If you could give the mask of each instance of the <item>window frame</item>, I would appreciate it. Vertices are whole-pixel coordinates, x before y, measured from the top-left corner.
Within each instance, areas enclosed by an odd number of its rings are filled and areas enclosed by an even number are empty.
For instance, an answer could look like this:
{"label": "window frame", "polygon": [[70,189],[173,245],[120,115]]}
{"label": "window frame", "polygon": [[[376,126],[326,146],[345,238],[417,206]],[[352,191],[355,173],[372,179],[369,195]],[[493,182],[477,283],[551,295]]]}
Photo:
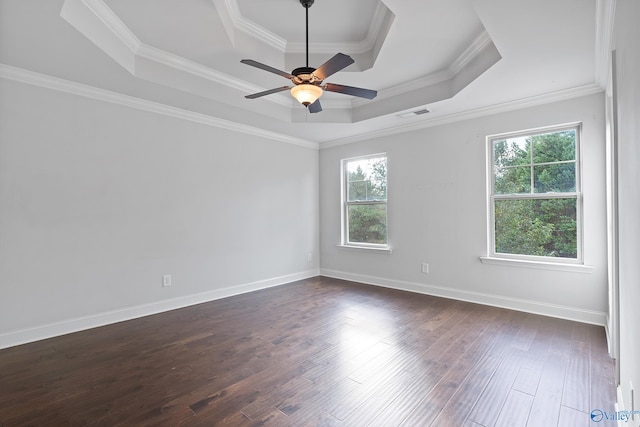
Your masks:
{"label": "window frame", "polygon": [[[483,261],[488,260],[523,261],[530,265],[533,263],[571,265],[584,265],[584,248],[583,205],[581,157],[582,123],[577,122],[570,123],[491,135],[486,137],[487,145],[487,188],[488,212],[487,235],[488,239],[487,256]],[[575,191],[569,192],[557,192],[535,193],[535,188],[533,184],[535,177],[532,172],[531,177],[532,186],[529,193],[495,194],[494,141],[504,139],[531,136],[571,130],[575,130],[576,137],[575,152]],[[570,199],[576,199],[576,258],[557,257],[496,252],[495,243],[495,206],[496,200],[548,200],[553,198]],[[549,164],[567,163],[567,160],[557,162],[550,162]],[[540,164],[531,163],[529,165],[532,169]]]}
{"label": "window frame", "polygon": [[[386,253],[390,253],[391,249],[389,243],[389,233],[388,226],[389,222],[388,207],[388,183],[389,159],[386,152],[365,155],[346,158],[341,160],[341,242],[339,246],[347,248],[358,249],[367,249]],[[351,162],[371,159],[382,157],[385,159],[387,173],[386,180],[387,196],[385,200],[357,201],[348,201],[348,186],[349,182],[347,165]],[[385,243],[353,242],[349,240],[349,218],[348,214],[349,206],[356,206],[359,205],[384,205],[385,209],[386,230]]]}

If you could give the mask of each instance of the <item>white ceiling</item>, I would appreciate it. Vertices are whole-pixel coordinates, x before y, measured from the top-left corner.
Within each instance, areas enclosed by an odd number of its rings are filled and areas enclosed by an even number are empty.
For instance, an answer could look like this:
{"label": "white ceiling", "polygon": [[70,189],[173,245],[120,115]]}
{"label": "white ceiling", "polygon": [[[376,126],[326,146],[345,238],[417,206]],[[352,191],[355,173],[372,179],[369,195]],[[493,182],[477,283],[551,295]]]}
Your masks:
{"label": "white ceiling", "polygon": [[[605,0],[319,0],[309,9],[310,66],[318,67],[338,51],[352,56],[357,62],[326,79],[331,82],[378,90],[378,98],[367,100],[326,92],[321,99],[324,111],[311,115],[285,91],[250,101],[244,95],[290,84],[283,77],[240,63],[246,57],[288,72],[305,64],[305,10],[297,0],[0,0],[0,75],[22,81],[45,83],[78,93],[85,91],[104,98],[115,97],[122,103],[139,103],[223,126],[251,132],[264,133],[273,138],[328,146],[382,134],[388,134],[501,110],[601,91],[603,84],[602,38],[611,1]],[[426,108],[431,112],[421,115],[410,114]]]}

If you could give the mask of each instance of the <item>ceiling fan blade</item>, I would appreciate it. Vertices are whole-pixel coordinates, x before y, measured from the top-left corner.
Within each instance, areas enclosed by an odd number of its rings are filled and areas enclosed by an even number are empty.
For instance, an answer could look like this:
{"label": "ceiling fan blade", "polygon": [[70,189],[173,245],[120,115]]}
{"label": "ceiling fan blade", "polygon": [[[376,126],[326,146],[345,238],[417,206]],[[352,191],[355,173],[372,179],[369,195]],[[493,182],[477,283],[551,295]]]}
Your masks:
{"label": "ceiling fan blade", "polygon": [[345,94],[368,99],[374,99],[377,95],[377,91],[373,90],[355,87],[331,83],[327,83],[323,85],[322,84],[322,88],[327,91]]}
{"label": "ceiling fan blade", "polygon": [[318,68],[312,73],[315,77],[321,81],[333,74],[345,68],[355,62],[350,56],[340,53],[338,53],[331,58]]}
{"label": "ceiling fan blade", "polygon": [[285,86],[277,88],[276,88],[257,93],[246,95],[245,98],[249,99],[253,99],[268,95],[286,90],[290,89],[292,87],[290,86]]}
{"label": "ceiling fan blade", "polygon": [[316,113],[322,111],[322,107],[318,98],[317,100],[308,106],[308,109],[310,113]]}
{"label": "ceiling fan blade", "polygon": [[282,76],[286,78],[290,79],[294,78],[294,76],[286,72],[256,61],[249,59],[244,59],[239,62],[261,69]]}

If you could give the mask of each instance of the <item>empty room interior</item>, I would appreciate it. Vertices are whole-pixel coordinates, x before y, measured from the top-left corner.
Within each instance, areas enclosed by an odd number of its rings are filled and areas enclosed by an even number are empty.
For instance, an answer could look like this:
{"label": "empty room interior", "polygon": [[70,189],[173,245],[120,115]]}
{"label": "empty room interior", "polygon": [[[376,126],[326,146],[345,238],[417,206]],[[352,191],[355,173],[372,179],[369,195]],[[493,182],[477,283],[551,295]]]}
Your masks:
{"label": "empty room interior", "polygon": [[219,426],[631,426],[640,427],[640,28],[640,3],[636,0],[453,0],[447,1],[367,0],[0,0],[0,426],[160,425]]}

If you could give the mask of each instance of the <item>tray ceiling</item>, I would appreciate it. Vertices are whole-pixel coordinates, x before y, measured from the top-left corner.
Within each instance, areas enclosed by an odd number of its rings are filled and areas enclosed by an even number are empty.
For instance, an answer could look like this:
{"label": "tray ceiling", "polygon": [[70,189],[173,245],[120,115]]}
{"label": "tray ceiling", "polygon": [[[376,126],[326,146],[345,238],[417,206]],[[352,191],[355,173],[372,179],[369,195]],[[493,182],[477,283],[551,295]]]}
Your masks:
{"label": "tray ceiling", "polygon": [[[601,91],[598,35],[607,18],[607,1],[585,0],[494,1],[464,0],[409,2],[405,0],[317,0],[309,10],[310,65],[316,67],[339,51],[354,57],[356,63],[329,77],[328,82],[378,89],[378,98],[366,100],[326,92],[322,99],[324,111],[311,115],[285,92],[250,101],[244,95],[288,84],[284,78],[239,63],[247,57],[288,72],[304,64],[305,10],[296,0],[1,0],[0,59],[5,66],[55,77],[295,138],[300,138],[319,143],[345,141],[378,132],[390,132],[505,106]],[[430,113],[417,115],[411,112],[428,109]]]}

